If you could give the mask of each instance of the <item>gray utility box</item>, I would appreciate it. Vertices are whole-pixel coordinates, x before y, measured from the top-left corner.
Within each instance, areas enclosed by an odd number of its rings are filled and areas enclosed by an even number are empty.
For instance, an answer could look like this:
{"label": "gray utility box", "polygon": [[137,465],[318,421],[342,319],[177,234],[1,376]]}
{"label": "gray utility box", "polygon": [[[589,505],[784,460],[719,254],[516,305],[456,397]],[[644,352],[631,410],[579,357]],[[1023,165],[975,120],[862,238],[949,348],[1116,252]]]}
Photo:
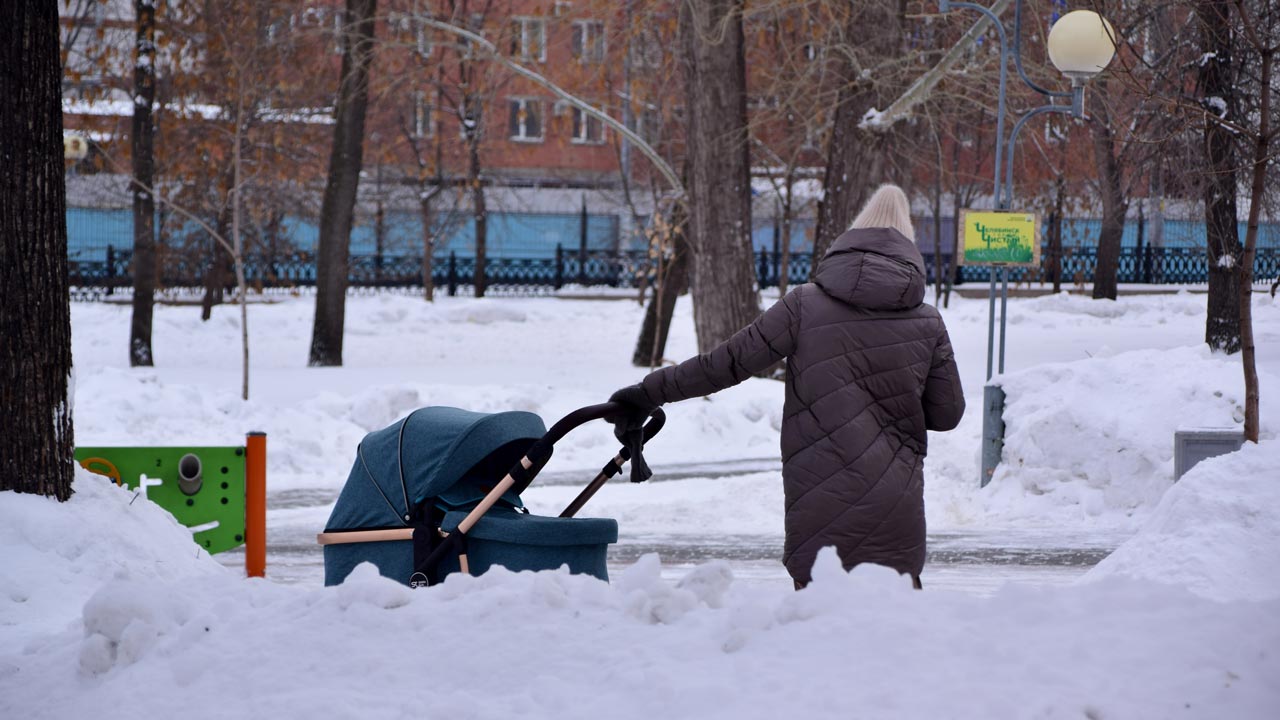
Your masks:
{"label": "gray utility box", "polygon": [[1174,465],[1174,476],[1175,482],[1199,462],[1203,460],[1237,451],[1243,446],[1243,433],[1240,429],[1222,428],[1194,428],[1175,430]]}

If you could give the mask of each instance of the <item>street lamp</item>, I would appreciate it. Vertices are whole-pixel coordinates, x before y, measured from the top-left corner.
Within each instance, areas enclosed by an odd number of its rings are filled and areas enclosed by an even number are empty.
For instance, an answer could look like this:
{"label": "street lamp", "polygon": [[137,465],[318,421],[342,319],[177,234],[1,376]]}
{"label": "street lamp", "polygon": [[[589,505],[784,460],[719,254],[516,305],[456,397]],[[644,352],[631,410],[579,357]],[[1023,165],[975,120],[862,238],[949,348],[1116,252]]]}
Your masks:
{"label": "street lamp", "polygon": [[1115,55],[1114,30],[1106,20],[1096,13],[1088,10],[1077,10],[1062,16],[1051,28],[1047,42],[1049,59],[1057,69],[1072,80],[1073,86],[1082,85],[1104,69]]}
{"label": "street lamp", "polygon": [[77,133],[65,133],[63,138],[64,142],[64,159],[77,162],[84,159],[88,153],[88,143],[85,137]]}
{"label": "street lamp", "polygon": [[[1017,137],[1027,122],[1037,116],[1050,113],[1064,113],[1076,118],[1084,118],[1084,85],[1107,66],[1115,54],[1115,34],[1110,24],[1097,13],[1081,10],[1065,14],[1053,25],[1048,40],[1048,49],[1051,62],[1072,81],[1070,91],[1054,91],[1041,87],[1029,78],[1023,69],[1021,56],[1022,0],[1014,0],[1015,8],[1012,51],[1009,46],[1005,29],[996,13],[989,8],[974,3],[939,0],[939,11],[944,14],[955,8],[971,9],[985,15],[996,27],[1000,43],[1000,58],[993,198],[997,210],[1008,210],[1012,203],[1014,157]],[[984,410],[981,485],[988,485],[1001,456],[1004,436],[1003,413],[1005,396],[1001,387],[991,384],[995,343],[995,311],[997,267],[994,263],[990,271],[988,342],[986,385],[984,389]],[[1007,74],[1010,57],[1024,85],[1049,98],[1048,104],[1027,111],[1016,122],[1006,142],[1004,130]],[[1000,320],[998,372],[1003,374],[1004,368],[1008,275],[1008,266],[1000,265]],[[1058,98],[1069,99],[1069,104],[1054,102]]]}

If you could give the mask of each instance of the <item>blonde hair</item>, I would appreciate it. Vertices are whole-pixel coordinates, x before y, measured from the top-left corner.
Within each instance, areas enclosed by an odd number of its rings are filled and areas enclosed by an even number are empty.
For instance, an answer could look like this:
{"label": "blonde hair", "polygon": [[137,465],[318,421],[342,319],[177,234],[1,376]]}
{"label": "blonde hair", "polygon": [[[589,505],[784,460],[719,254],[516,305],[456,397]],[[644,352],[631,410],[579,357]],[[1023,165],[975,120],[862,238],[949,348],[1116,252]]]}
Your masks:
{"label": "blonde hair", "polygon": [[873,193],[849,228],[893,228],[910,240],[915,241],[914,228],[910,214],[910,204],[902,188],[892,184],[883,184]]}

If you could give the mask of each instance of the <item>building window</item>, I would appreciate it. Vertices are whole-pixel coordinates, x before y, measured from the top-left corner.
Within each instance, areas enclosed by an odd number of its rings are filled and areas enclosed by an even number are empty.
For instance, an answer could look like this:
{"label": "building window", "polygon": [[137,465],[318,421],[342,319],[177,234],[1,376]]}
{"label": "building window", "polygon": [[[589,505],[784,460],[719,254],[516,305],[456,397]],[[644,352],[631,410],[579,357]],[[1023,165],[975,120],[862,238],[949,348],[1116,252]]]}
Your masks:
{"label": "building window", "polygon": [[515,141],[526,142],[541,142],[543,138],[543,122],[542,101],[534,98],[510,98],[509,103],[509,138]]}
{"label": "building window", "polygon": [[[421,57],[426,58],[430,57],[433,47],[431,33],[431,29],[419,19],[414,23],[414,42],[416,51]],[[429,15],[420,17],[426,19],[430,19]]]}
{"label": "building window", "polygon": [[657,144],[661,141],[662,131],[662,113],[655,107],[646,107],[636,117],[637,121],[636,134],[652,146]]}
{"label": "building window", "polygon": [[660,68],[663,63],[663,52],[661,47],[654,38],[650,37],[646,34],[630,37],[628,51],[632,66],[640,68]]}
{"label": "building window", "polygon": [[545,62],[546,58],[546,24],[544,19],[524,17],[512,19],[512,33],[511,54],[527,61]]}
{"label": "building window", "polygon": [[332,52],[339,55],[343,54],[344,48],[344,34],[346,29],[344,14],[340,11],[334,11],[333,18],[333,41]]}
{"label": "building window", "polygon": [[459,121],[459,130],[460,138],[468,142],[480,140],[484,131],[481,99],[472,95],[470,98],[466,98],[454,109]]}
{"label": "building window", "polygon": [[605,59],[606,48],[605,41],[605,25],[603,21],[587,20],[579,20],[572,23],[571,48],[573,58],[584,63],[603,63]]}
{"label": "building window", "polygon": [[578,107],[573,107],[573,142],[580,144],[600,144],[604,142],[603,125],[599,119],[586,113]]}
{"label": "building window", "polygon": [[413,134],[415,138],[422,138],[434,136],[434,124],[432,108],[426,99],[426,92],[416,90],[413,94]]}

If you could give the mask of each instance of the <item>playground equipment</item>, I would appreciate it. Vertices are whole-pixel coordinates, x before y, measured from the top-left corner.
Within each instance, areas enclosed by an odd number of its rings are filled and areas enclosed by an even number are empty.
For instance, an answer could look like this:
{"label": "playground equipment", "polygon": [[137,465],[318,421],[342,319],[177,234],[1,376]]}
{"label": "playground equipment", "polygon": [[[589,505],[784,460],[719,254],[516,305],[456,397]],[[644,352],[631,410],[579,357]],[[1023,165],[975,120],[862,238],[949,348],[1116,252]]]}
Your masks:
{"label": "playground equipment", "polygon": [[266,433],[249,432],[243,446],[205,447],[77,447],[74,458],[88,471],[108,477],[164,508],[192,532],[194,542],[212,555],[244,545],[245,549],[245,570],[248,577],[264,577],[266,561]]}

